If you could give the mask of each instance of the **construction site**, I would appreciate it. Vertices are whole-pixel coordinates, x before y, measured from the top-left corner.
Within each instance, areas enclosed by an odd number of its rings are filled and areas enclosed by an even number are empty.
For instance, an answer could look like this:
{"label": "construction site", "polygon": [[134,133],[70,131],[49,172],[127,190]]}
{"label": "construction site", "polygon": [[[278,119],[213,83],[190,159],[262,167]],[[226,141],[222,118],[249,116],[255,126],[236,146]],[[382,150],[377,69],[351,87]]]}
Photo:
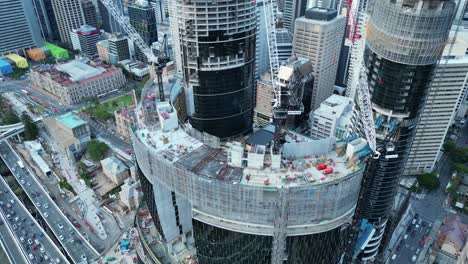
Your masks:
{"label": "construction site", "polygon": [[[281,154],[274,154],[269,143],[273,139],[256,136],[265,131],[259,130],[238,140],[214,144],[197,136],[197,132],[188,124],[180,124],[176,110],[166,101],[153,101],[153,105],[148,107],[148,100],[144,100],[136,109],[138,123],[133,128],[133,142],[143,187],[147,196],[146,202],[154,206],[150,210],[170,253],[176,255],[197,245],[197,252],[204,243],[209,243],[203,236],[205,228],[216,227],[233,233],[260,236],[270,250],[265,256],[285,253],[273,245],[280,243],[285,246],[297,243],[302,245],[288,250],[288,255],[294,255],[295,250],[314,248],[311,244],[320,243],[320,239],[312,239],[316,234],[333,236],[349,223],[354,212],[364,166],[363,160],[370,152],[364,139],[360,138],[345,142],[337,140],[333,137],[317,140],[292,131],[287,131]],[[141,98],[154,98],[158,91],[147,88]],[[192,222],[200,224],[193,227]]]}

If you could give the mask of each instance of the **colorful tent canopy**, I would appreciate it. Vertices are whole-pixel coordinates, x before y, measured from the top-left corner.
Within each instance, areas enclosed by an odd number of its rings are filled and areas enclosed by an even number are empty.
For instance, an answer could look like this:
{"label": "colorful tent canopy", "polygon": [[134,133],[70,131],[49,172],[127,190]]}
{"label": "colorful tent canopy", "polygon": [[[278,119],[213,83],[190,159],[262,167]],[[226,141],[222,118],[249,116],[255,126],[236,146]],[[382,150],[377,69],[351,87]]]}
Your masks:
{"label": "colorful tent canopy", "polygon": [[26,59],[16,54],[13,53],[5,56],[15,62],[16,67],[21,68],[28,68],[28,64]]}
{"label": "colorful tent canopy", "polygon": [[67,50],[53,44],[46,42],[45,46],[48,50],[49,49],[53,57],[58,58],[62,58],[67,59],[69,58],[69,54]]}
{"label": "colorful tent canopy", "polygon": [[6,75],[11,73],[13,72],[13,68],[12,67],[9,63],[4,60],[0,59],[0,72],[2,75]]}
{"label": "colorful tent canopy", "polygon": [[38,48],[34,48],[26,51],[28,58],[29,58],[35,61],[40,61],[46,58],[45,52],[42,50]]}

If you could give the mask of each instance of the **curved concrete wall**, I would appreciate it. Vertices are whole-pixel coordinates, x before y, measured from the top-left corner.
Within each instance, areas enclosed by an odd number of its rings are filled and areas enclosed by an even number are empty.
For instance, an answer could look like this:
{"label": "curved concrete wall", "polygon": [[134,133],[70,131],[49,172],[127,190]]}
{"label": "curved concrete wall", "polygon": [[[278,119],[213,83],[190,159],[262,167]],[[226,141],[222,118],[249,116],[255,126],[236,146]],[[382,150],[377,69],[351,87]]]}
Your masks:
{"label": "curved concrete wall", "polygon": [[[140,141],[137,136],[133,135],[133,141],[136,157],[142,172],[151,183],[157,181],[186,199],[191,203],[195,218],[207,223],[216,221],[216,225],[228,229],[246,233],[273,234],[273,224],[278,215],[287,213],[287,234],[292,235],[317,233],[333,229],[350,220],[357,202],[363,168],[334,182],[323,184],[306,185],[298,187],[290,187],[286,186],[282,188],[250,186],[203,177],[167,160]],[[276,204],[280,204],[281,196],[288,203],[283,212]]]}

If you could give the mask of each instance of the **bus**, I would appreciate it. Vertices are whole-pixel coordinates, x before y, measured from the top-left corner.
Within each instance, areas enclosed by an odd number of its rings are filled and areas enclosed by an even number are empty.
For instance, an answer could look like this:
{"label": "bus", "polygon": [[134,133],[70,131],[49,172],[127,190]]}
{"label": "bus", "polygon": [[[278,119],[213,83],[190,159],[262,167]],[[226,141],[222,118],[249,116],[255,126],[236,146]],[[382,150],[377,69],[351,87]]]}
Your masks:
{"label": "bus", "polygon": [[23,89],[22,88],[21,92],[27,95],[29,95],[29,92]]}

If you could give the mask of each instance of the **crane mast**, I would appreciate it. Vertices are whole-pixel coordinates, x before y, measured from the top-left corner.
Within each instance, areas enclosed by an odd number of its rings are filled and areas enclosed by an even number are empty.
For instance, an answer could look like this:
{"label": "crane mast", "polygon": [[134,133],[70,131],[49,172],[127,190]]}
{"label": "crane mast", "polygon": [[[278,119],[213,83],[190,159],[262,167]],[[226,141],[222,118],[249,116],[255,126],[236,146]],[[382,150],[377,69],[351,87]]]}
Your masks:
{"label": "crane mast", "polygon": [[129,39],[134,43],[147,58],[156,72],[159,91],[160,101],[165,101],[164,92],[162,78],[162,73],[165,66],[169,59],[166,51],[167,49],[167,36],[165,33],[162,43],[160,52],[158,56],[155,56],[150,48],[143,39],[140,35],[133,27],[130,23],[129,18],[121,13],[119,8],[115,4],[112,0],[100,0],[102,3],[127,34]]}
{"label": "crane mast", "polygon": [[153,63],[157,63],[158,59],[153,53],[150,48],[145,42],[138,32],[134,29],[130,22],[129,18],[121,13],[119,8],[115,4],[112,0],[100,0],[109,12],[124,30],[127,34],[129,39],[133,41],[134,43],[147,58]]}

